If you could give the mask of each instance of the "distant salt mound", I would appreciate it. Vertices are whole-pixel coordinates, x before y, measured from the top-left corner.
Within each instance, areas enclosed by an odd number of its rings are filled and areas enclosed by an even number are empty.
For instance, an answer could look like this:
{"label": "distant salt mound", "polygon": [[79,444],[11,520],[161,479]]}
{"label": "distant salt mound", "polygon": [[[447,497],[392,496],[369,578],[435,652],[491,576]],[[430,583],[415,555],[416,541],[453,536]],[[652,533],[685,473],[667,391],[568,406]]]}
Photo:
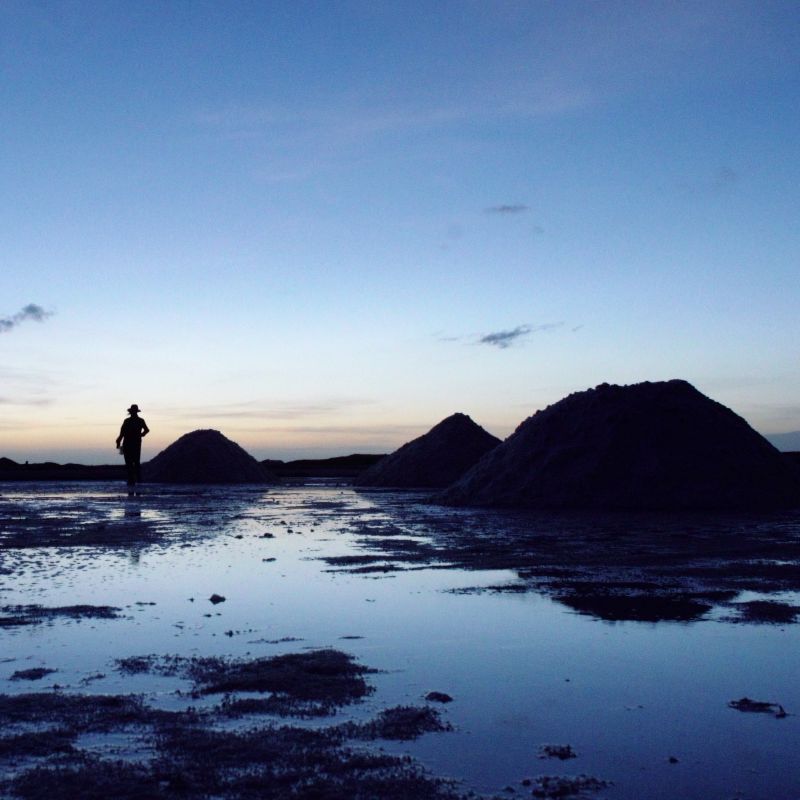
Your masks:
{"label": "distant salt mound", "polygon": [[144,479],[149,482],[164,483],[215,484],[264,483],[270,479],[269,473],[245,450],[216,430],[204,429],[187,433],[175,441],[143,467]]}
{"label": "distant salt mound", "polygon": [[526,419],[504,443],[491,452],[437,499],[449,504],[503,507],[670,510],[697,509],[751,509],[800,505],[800,479],[790,463],[770,444],[733,411],[707,397],[683,380],[621,386],[602,384],[596,388],[571,395]]}
{"label": "distant salt mound", "polygon": [[500,440],[488,433],[465,414],[456,413],[442,421],[422,436],[407,443],[360,474],[355,483],[359,486],[422,488],[445,487],[459,478],[486,453],[500,444]]}

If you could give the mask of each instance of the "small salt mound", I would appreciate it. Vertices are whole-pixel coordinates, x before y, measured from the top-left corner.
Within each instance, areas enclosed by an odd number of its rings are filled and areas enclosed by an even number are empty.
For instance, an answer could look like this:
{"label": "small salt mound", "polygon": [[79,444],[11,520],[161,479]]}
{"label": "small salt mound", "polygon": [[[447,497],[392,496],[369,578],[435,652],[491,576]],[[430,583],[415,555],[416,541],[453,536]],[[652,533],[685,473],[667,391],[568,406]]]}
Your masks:
{"label": "small salt mound", "polygon": [[444,487],[456,480],[486,453],[501,442],[474,422],[468,415],[456,413],[440,422],[427,433],[405,444],[396,451],[385,457],[359,475],[355,485],[361,486],[402,487]]}
{"label": "small salt mound", "polygon": [[144,478],[147,482],[166,483],[215,484],[266,483],[270,478],[269,473],[245,450],[216,430],[204,429],[185,434],[143,466]]}
{"label": "small salt mound", "polygon": [[449,504],[506,507],[615,509],[737,509],[800,506],[800,483],[796,473],[779,452],[733,411],[707,397],[683,380],[619,386],[603,384],[596,388],[571,395],[526,419],[503,444],[490,453],[437,499]]}

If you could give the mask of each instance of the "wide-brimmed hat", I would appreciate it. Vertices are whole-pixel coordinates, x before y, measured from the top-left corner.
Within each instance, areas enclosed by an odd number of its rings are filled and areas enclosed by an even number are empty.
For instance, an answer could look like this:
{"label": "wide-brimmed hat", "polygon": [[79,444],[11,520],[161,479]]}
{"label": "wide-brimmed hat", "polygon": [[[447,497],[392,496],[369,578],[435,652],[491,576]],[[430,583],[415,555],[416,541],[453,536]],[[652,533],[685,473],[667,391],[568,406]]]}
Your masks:
{"label": "wide-brimmed hat", "polygon": [[133,404],[127,409],[129,413],[130,412],[137,412],[137,414],[140,410],[137,404]]}

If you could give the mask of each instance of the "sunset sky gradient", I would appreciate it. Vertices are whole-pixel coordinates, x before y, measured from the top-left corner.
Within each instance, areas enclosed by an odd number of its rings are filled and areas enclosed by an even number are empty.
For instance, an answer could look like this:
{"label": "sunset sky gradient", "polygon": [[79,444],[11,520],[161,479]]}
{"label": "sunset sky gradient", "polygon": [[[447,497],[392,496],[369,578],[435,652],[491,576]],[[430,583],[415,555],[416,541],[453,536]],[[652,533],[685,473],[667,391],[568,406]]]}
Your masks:
{"label": "sunset sky gradient", "polygon": [[0,173],[4,190],[0,196],[0,454],[19,460],[115,462],[114,440],[127,407],[135,401],[151,428],[145,459],[188,430],[215,427],[262,459],[389,451],[460,410],[501,438],[537,409],[598,383],[685,378],[765,433],[800,431],[800,11],[796,2],[303,2],[39,2],[4,0],[0,4]]}

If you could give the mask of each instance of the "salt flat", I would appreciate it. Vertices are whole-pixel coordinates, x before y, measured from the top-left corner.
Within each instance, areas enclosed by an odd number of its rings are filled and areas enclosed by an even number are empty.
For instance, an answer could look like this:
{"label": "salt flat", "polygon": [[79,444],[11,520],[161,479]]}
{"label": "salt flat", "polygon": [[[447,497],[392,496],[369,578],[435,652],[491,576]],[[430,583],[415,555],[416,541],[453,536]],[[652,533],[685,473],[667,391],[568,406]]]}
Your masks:
{"label": "salt flat", "polygon": [[[290,725],[321,731],[343,723],[367,723],[394,706],[433,707],[445,728],[410,739],[353,740],[348,746],[388,754],[409,754],[431,775],[455,778],[457,791],[499,795],[509,785],[522,797],[547,787],[535,779],[542,775],[591,775],[609,784],[583,787],[592,796],[615,798],[795,798],[800,784],[796,755],[800,741],[799,634],[796,619],[800,515],[738,516],[560,516],[439,508],[415,493],[366,492],[330,485],[253,488],[144,487],[139,497],[127,498],[119,485],[6,483],[0,490],[0,690],[7,698],[31,693],[90,696],[140,694],[148,709],[180,714],[190,707],[210,714],[208,725],[215,731],[242,732],[267,724],[287,724],[287,717],[268,713],[222,717],[217,696],[201,694],[185,670],[121,670],[119,660],[141,657],[258,659],[330,648],[366,667],[370,692],[323,715],[298,715]],[[72,746],[102,758],[147,764],[155,757],[148,735],[135,727],[81,733]],[[0,759],[3,777],[11,780],[49,758],[28,756]],[[789,715],[739,712],[728,703],[744,697],[781,705]],[[575,759],[542,758],[545,745],[571,745]],[[452,696],[448,704],[425,701],[432,690]],[[6,785],[7,796],[24,785]]]}

